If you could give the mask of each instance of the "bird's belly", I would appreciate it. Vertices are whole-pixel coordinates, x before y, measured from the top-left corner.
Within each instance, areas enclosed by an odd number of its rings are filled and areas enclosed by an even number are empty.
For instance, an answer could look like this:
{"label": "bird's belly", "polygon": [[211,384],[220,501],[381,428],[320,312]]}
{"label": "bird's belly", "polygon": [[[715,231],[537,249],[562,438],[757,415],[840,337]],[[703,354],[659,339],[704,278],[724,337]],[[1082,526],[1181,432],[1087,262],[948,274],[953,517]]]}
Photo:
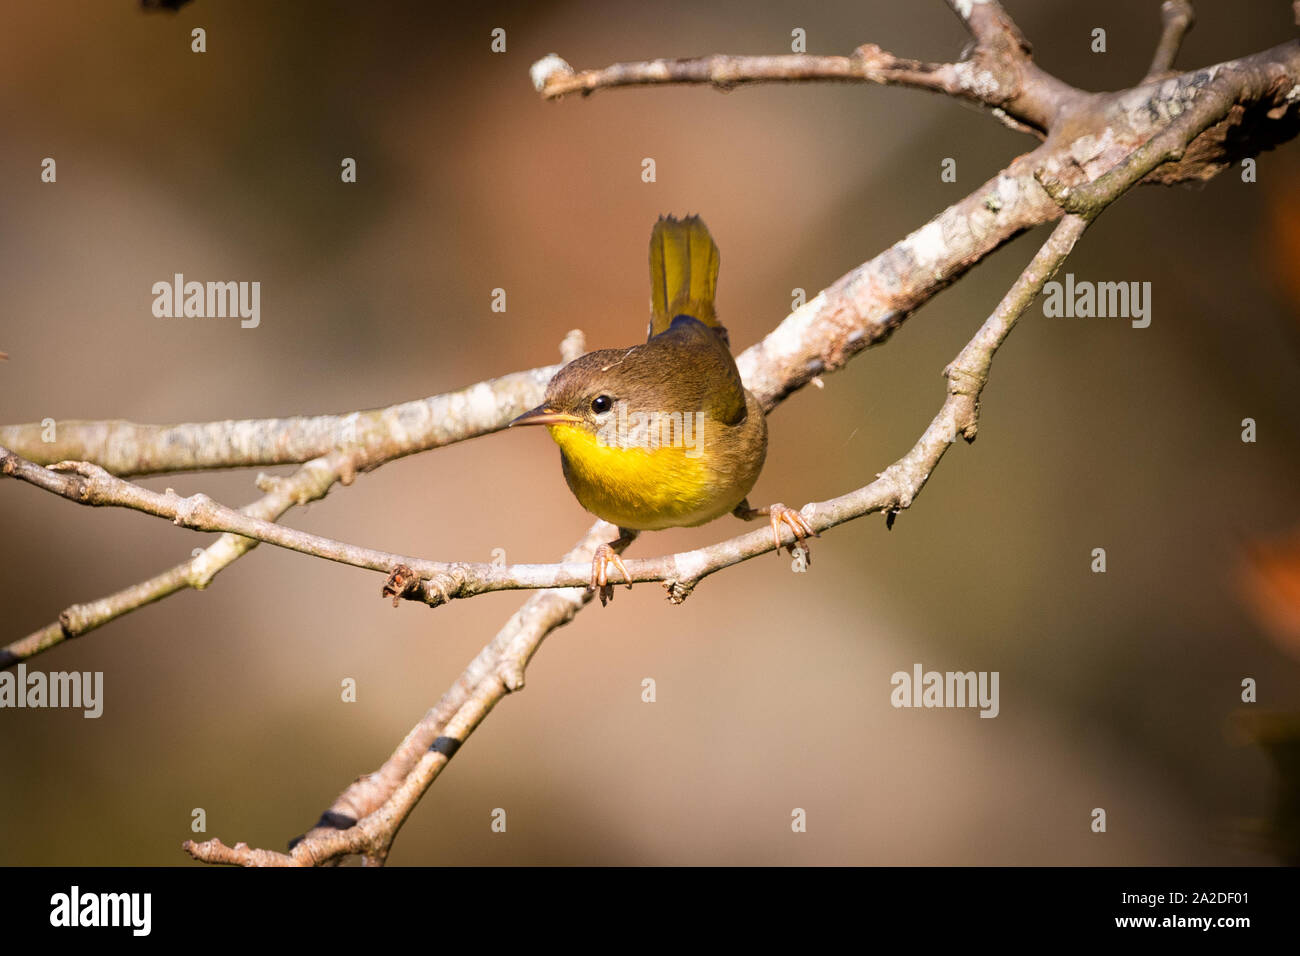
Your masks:
{"label": "bird's belly", "polygon": [[563,429],[576,434],[554,436],[561,447],[565,479],[582,506],[599,517],[620,527],[638,530],[659,530],[671,527],[700,525],[730,512],[742,501],[756,482],[762,463],[762,453],[737,462],[734,455],[721,462],[705,440],[697,450],[673,446],[652,449],[603,445],[575,429]]}

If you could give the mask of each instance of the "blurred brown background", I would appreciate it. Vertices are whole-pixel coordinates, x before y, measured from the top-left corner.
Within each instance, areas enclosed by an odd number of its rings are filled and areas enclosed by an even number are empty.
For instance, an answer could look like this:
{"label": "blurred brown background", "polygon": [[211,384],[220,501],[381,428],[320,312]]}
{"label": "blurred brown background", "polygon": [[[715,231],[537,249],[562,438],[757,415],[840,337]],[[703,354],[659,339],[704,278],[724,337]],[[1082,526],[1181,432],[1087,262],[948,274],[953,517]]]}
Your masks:
{"label": "blurred brown background", "polygon": [[[552,635],[531,666],[526,691],[504,700],[431,790],[399,836],[391,863],[1030,863],[1053,864],[1270,863],[1278,848],[1261,836],[1278,784],[1267,755],[1233,730],[1243,677],[1259,680],[1261,713],[1300,706],[1300,655],[1281,592],[1293,577],[1297,525],[1300,143],[1261,157],[1256,185],[1230,171],[1200,190],[1141,188],[1104,214],[1066,268],[1080,278],[1153,282],[1153,324],[1028,316],[996,360],[976,445],[956,447],[891,533],[876,516],[823,536],[808,575],[769,555],[709,579],[682,608],[643,585]],[[786,316],[795,286],[814,293],[970,191],[1034,142],[974,110],[922,92],[852,86],[624,90],[544,104],[529,86],[528,65],[553,50],[579,68],[655,56],[789,52],[791,29],[805,28],[810,52],[843,53],[868,40],[906,57],[953,59],[967,38],[941,2],[488,4],[193,3],[173,17],[115,3],[5,3],[0,38],[0,245],[0,421],[106,417],[161,422],[337,412],[389,404],[556,360],[564,332],[580,326],[592,349],[633,343],[645,326],[647,234],[658,213],[702,213],[723,250],[719,308],[739,352]],[[31,661],[39,670],[104,670],[105,714],[0,710],[0,863],[182,863],[192,808],[207,810],[208,836],[282,849],[358,774],[375,769],[522,599],[497,593],[436,610],[381,601],[379,576],[263,546],[199,593],[185,592]],[[388,465],[287,519],[293,526],[388,550],[442,559],[552,561],[590,522],[565,489],[555,448],[542,432],[497,434]],[[756,501],[802,504],[861,486],[911,445],[943,400],[942,371],[1030,257],[1043,234],[1022,238],[916,314],[892,340],[779,408]],[[0,483],[0,614],[6,643],[48,623],[61,609],[157,573],[212,539],[133,512],[83,509],[15,481]],[[1158,34],[1158,3],[1008,2],[1045,68],[1093,90],[1126,87],[1143,76]],[[1201,2],[1179,66],[1207,65],[1294,37],[1289,3]],[[891,708],[889,676],[918,662],[928,669],[1001,671],[1001,716]],[[262,324],[154,318],[150,286],[173,276],[262,282]],[[258,496],[249,472],[178,475],[145,482],[240,505]],[[730,518],[708,527],[644,535],[630,553],[648,557],[742,531]],[[338,182],[342,157],[358,159],[359,183]],[[1107,548],[1109,573],[1089,572],[1092,548]],[[1109,811],[1107,834],[1089,832],[1092,807]],[[38,181],[44,156],[57,158],[57,185]],[[207,29],[207,54],[189,52],[192,27]],[[939,182],[942,158],[957,159],[958,183]],[[1095,26],[1108,30],[1108,53],[1088,51]],[[507,29],[507,53],[490,53],[490,30]],[[1258,420],[1258,444],[1239,440],[1244,417]],[[807,810],[808,833],[791,833],[791,808]],[[359,682],[358,703],[339,702],[345,677]],[[490,832],[495,807],[508,810],[508,833]],[[494,287],[507,289],[508,312],[489,310]],[[658,182],[640,182],[645,156],[657,160]],[[657,680],[658,702],[641,703],[644,677]]]}

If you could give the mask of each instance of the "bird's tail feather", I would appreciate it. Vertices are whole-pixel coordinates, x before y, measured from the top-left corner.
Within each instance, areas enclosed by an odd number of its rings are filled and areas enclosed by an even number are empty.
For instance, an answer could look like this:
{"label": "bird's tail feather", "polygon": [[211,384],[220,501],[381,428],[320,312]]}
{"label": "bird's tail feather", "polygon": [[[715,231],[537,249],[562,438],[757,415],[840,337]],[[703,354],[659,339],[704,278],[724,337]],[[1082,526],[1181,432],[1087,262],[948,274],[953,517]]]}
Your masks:
{"label": "bird's tail feather", "polygon": [[653,229],[650,244],[651,310],[649,338],[667,329],[678,315],[688,315],[711,327],[721,328],[716,316],[714,303],[719,265],[719,251],[703,221],[697,215],[679,219],[661,216]]}

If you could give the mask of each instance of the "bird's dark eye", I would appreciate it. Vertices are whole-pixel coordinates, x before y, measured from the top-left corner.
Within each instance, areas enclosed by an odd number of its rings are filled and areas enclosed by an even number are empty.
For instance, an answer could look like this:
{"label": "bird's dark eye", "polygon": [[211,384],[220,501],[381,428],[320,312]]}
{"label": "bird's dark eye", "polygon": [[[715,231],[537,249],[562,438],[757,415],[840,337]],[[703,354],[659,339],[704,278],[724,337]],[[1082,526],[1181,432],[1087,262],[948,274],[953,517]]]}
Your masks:
{"label": "bird's dark eye", "polygon": [[600,414],[608,411],[612,408],[613,400],[609,395],[599,395],[591,402],[591,408],[595,413]]}

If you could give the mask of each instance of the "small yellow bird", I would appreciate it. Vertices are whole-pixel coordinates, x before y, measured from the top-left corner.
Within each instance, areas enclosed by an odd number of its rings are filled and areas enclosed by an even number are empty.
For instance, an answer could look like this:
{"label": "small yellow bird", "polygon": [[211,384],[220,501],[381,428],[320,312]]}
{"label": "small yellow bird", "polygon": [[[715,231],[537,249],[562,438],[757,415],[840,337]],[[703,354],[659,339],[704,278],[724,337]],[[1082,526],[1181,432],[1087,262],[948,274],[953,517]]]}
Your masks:
{"label": "small yellow bird", "polygon": [[607,565],[616,565],[630,589],[630,577],[615,549],[631,540],[627,532],[701,525],[729,512],[746,520],[768,514],[779,553],[781,545],[780,524],[788,525],[805,556],[809,554],[805,538],[816,535],[799,512],[779,504],[753,510],[745,499],[758,478],[766,455],[767,431],[763,407],[743,385],[714,305],[719,261],[718,249],[703,221],[697,215],[680,220],[660,216],[650,239],[651,316],[646,344],[588,353],[567,364],[549,382],[543,404],[519,416],[510,425],[545,425],[560,448],[563,472],[570,489],[585,509],[620,528],[620,537],[596,550],[589,589],[598,591],[603,605],[612,594]]}

